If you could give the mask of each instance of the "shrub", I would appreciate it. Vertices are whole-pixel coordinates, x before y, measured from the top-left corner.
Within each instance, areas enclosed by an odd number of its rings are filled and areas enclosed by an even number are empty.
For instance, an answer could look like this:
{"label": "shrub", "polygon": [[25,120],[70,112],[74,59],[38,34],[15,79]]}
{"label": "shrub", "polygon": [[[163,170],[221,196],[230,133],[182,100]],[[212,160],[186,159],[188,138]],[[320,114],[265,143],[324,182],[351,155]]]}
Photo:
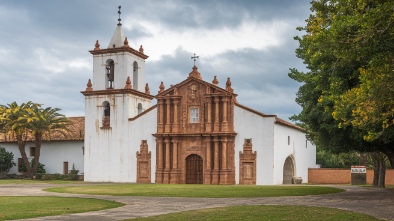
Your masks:
{"label": "shrub", "polygon": [[7,175],[7,174],[12,167],[16,165],[17,164],[13,161],[14,157],[14,154],[11,152],[6,151],[5,148],[1,147],[0,148],[0,178],[6,177]]}

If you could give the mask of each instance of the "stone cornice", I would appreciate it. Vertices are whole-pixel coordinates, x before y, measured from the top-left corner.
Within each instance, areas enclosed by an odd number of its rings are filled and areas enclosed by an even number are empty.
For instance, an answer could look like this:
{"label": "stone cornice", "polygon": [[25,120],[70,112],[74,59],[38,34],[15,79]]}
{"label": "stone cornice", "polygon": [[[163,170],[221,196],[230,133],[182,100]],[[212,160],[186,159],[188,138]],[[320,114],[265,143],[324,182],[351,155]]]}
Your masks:
{"label": "stone cornice", "polygon": [[85,96],[103,95],[118,94],[131,94],[142,97],[148,99],[153,100],[154,96],[132,89],[105,89],[107,90],[103,90],[81,91],[81,93]]}
{"label": "stone cornice", "polygon": [[134,49],[129,47],[120,47],[118,48],[110,48],[106,49],[92,50],[88,51],[93,55],[97,55],[113,53],[126,52],[128,52],[137,56],[145,60],[145,58],[146,60],[149,56]]}

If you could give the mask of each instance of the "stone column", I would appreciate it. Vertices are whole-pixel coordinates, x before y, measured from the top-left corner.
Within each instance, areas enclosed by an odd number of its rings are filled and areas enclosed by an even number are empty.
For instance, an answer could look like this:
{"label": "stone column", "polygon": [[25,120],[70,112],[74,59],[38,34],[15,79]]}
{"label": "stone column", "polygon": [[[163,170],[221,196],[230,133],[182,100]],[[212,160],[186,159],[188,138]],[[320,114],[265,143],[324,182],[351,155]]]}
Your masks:
{"label": "stone column", "polygon": [[170,163],[170,143],[169,138],[165,138],[164,140],[165,144],[165,167],[163,173],[163,183],[168,183],[171,181],[169,181]]}
{"label": "stone column", "polygon": [[228,129],[227,113],[228,98],[224,97],[222,98],[223,110],[223,116],[222,127],[222,131],[227,131]]}
{"label": "stone column", "polygon": [[208,137],[205,138],[206,147],[205,160],[206,164],[204,176],[204,184],[211,184],[211,180],[212,180],[211,176],[212,172],[212,164],[211,160],[212,152],[211,143],[211,139]]}
{"label": "stone column", "polygon": [[163,133],[164,131],[164,124],[163,126],[164,122],[163,123],[164,119],[164,114],[163,103],[163,99],[159,98],[157,102],[158,102],[158,116],[159,114],[158,118],[159,122],[158,123],[158,133]]}
{"label": "stone column", "polygon": [[222,170],[226,170],[227,168],[227,140],[224,138],[222,141]]}
{"label": "stone column", "polygon": [[211,97],[207,97],[207,117],[206,128],[206,132],[211,132],[212,129],[211,124],[212,107],[211,102],[212,102]]}
{"label": "stone column", "polygon": [[165,132],[171,132],[171,101],[169,97],[167,100],[166,98],[166,108],[167,114],[166,112],[166,117]]}
{"label": "stone column", "polygon": [[219,140],[216,136],[214,139],[214,168],[212,172],[212,184],[219,184],[219,151]]}
{"label": "stone column", "polygon": [[173,146],[173,157],[172,155],[173,163],[173,169],[178,169],[178,141],[175,139],[172,140]]}
{"label": "stone column", "polygon": [[214,97],[215,109],[215,113],[214,128],[214,132],[218,132],[220,129],[219,113],[219,102],[220,98],[218,97]]}
{"label": "stone column", "polygon": [[157,148],[158,155],[157,162],[156,179],[155,183],[163,183],[163,163],[164,165],[163,158],[163,147],[162,138],[156,138]]}
{"label": "stone column", "polygon": [[173,101],[174,109],[174,113],[173,126],[172,131],[175,132],[179,132],[179,128],[178,113],[178,107],[179,101],[178,99],[174,99]]}
{"label": "stone column", "polygon": [[170,172],[170,182],[171,184],[175,184],[179,183],[180,171],[180,169],[178,169],[178,140],[173,138],[172,141],[173,146],[172,159],[172,168]]}

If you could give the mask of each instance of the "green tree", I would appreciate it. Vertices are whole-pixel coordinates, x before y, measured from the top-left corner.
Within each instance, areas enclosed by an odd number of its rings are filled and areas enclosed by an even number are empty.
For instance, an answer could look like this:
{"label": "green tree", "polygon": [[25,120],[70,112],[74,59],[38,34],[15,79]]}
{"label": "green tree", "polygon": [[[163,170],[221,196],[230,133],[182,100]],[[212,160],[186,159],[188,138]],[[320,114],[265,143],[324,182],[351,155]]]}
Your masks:
{"label": "green tree", "polygon": [[39,162],[40,156],[41,151],[42,141],[45,138],[50,141],[52,133],[60,133],[64,136],[67,136],[68,128],[66,127],[72,123],[64,115],[59,113],[60,109],[58,108],[53,108],[49,107],[44,109],[39,105],[33,105],[31,108],[27,109],[26,114],[22,117],[20,117],[18,121],[24,125],[27,125],[27,127],[31,132],[34,136],[35,150],[35,154],[32,165],[32,176],[35,175],[40,164]]}
{"label": "green tree", "polygon": [[27,123],[20,122],[19,119],[27,115],[27,110],[35,104],[31,103],[33,102],[23,103],[19,106],[16,102],[12,102],[14,103],[0,106],[0,125],[2,128],[0,131],[1,132],[12,137],[16,141],[24,163],[24,165],[26,168],[26,174],[30,177],[32,171],[29,163],[25,149],[27,139],[28,131],[28,127]]}
{"label": "green tree", "polygon": [[[0,125],[4,125],[4,132],[12,136],[17,142],[22,158],[26,170],[26,174],[28,177],[32,177],[36,174],[38,169],[41,150],[42,140],[45,138],[50,141],[52,133],[62,133],[65,137],[68,130],[66,127],[72,123],[63,115],[57,112],[61,109],[48,107],[44,109],[38,104],[30,102],[21,104],[20,106],[15,102],[12,103],[4,106],[0,109]],[[25,149],[26,141],[30,132],[34,136],[35,150],[35,154],[32,165],[29,163]]]}
{"label": "green tree", "polygon": [[[306,26],[298,29],[307,33],[301,37],[296,37],[300,45],[296,51],[297,56],[302,59],[307,66],[308,71],[304,73],[292,68],[289,77],[297,81],[304,83],[299,89],[296,100],[303,108],[300,114],[293,116],[292,119],[300,121],[309,132],[309,137],[318,145],[336,153],[352,151],[382,152],[389,158],[393,167],[394,160],[394,121],[393,80],[394,26],[394,4],[387,0],[313,0],[311,9],[312,13],[306,21]],[[383,175],[385,167],[379,173]],[[384,183],[380,182],[381,187]]]}
{"label": "green tree", "polygon": [[14,161],[13,162],[14,156],[14,155],[12,152],[6,151],[6,149],[2,147],[0,147],[0,178],[1,178],[5,177],[11,168],[16,165]]}

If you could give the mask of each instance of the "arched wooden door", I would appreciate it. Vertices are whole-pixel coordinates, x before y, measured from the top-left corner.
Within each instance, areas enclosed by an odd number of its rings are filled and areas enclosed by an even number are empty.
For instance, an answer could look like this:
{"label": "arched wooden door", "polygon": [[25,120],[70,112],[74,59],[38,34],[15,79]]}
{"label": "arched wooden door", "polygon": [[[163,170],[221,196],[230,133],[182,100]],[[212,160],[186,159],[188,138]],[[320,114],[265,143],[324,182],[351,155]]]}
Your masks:
{"label": "arched wooden door", "polygon": [[203,161],[201,157],[195,154],[191,154],[193,155],[189,155],[186,159],[186,184],[202,184],[203,182]]}

